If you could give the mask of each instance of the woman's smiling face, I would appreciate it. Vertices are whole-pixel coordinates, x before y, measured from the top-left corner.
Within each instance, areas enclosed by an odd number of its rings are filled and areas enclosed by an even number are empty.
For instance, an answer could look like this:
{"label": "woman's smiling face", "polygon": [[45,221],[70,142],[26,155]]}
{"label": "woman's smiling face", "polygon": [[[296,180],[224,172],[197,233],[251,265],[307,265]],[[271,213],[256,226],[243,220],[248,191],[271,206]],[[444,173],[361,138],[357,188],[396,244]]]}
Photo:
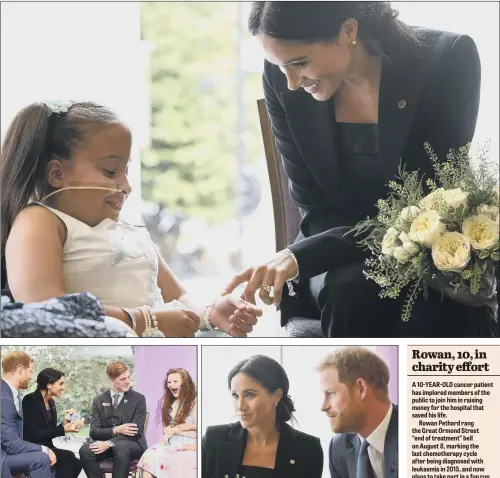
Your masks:
{"label": "woman's smiling face", "polygon": [[351,53],[349,48],[350,42],[341,40],[336,41],[311,43],[284,41],[265,35],[258,35],[258,39],[263,47],[268,61],[278,66],[286,77],[289,90],[295,90],[301,87],[319,101],[326,101],[330,99],[340,86],[348,71],[351,64]]}

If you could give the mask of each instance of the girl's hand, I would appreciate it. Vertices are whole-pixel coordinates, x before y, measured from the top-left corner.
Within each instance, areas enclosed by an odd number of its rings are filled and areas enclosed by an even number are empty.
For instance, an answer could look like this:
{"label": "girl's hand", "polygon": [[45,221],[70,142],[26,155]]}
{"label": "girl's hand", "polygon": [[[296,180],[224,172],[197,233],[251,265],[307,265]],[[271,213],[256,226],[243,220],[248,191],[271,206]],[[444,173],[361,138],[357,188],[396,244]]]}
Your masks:
{"label": "girl's hand", "polygon": [[169,426],[170,427],[165,427],[164,430],[163,439],[166,444],[168,444],[169,439],[180,431],[177,427]]}
{"label": "girl's hand", "polygon": [[254,305],[247,302],[242,299],[226,295],[217,301],[212,310],[210,317],[210,322],[224,332],[234,337],[245,337],[253,330],[253,326],[257,324],[257,318],[262,315],[262,310]]}
{"label": "girl's hand", "polygon": [[192,444],[186,444],[181,446],[179,451],[196,451],[197,449],[196,444],[194,443]]}
{"label": "girl's hand", "polygon": [[[170,310],[152,311],[156,316],[159,330],[164,333],[166,337],[183,337],[192,338],[199,327],[200,319],[196,313],[187,309],[174,309]],[[142,314],[139,310],[138,314]]]}

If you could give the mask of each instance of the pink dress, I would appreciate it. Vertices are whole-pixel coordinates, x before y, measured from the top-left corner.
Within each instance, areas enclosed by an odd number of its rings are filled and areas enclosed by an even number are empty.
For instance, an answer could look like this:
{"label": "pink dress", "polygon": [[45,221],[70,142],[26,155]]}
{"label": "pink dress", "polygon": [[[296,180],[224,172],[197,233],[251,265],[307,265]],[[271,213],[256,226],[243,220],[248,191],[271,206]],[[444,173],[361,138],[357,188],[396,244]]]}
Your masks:
{"label": "pink dress", "polygon": [[[148,472],[158,478],[197,478],[197,455],[196,451],[180,451],[183,446],[189,444],[196,444],[196,438],[187,437],[179,435],[172,435],[167,445],[162,441],[149,448],[142,456],[138,465],[140,478],[143,476],[143,470]],[[186,419],[186,423],[194,423],[194,417],[190,414]]]}

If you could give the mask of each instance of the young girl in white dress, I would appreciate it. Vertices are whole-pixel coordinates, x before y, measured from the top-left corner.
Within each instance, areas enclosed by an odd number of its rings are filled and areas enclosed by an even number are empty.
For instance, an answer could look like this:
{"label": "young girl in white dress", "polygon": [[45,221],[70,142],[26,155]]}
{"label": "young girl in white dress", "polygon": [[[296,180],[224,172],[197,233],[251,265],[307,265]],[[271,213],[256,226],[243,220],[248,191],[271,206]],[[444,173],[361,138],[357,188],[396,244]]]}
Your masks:
{"label": "young girl in white dress", "polygon": [[142,456],[138,465],[140,472],[140,478],[196,478],[196,452],[197,430],[196,391],[194,382],[188,372],[183,369],[169,369],[164,383],[165,393],[159,405],[159,410],[161,414],[163,429],[163,440],[149,448]]}
{"label": "young girl in white dress", "polygon": [[228,296],[220,297],[210,304],[200,304],[186,292],[161,257],[145,228],[129,225],[119,219],[121,209],[131,191],[128,179],[128,168],[131,146],[131,132],[110,109],[92,102],[39,102],[27,106],[16,115],[4,139],[0,168],[1,190],[1,229],[2,253],[5,257],[8,286],[15,300],[27,303],[37,302],[71,293],[90,292],[102,301],[106,316],[112,317],[132,328],[140,336],[192,337],[196,330],[216,328],[232,336],[245,337],[250,331],[263,311],[241,299]]}

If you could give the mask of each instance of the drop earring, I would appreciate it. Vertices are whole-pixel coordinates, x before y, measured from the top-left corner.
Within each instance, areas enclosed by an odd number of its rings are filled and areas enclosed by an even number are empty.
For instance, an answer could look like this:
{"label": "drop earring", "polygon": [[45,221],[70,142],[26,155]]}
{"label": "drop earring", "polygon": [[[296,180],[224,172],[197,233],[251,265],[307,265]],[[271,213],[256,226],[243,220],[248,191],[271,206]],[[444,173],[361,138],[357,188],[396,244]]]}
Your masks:
{"label": "drop earring", "polygon": [[356,45],[357,41],[355,40],[353,40],[351,41],[352,45]]}

